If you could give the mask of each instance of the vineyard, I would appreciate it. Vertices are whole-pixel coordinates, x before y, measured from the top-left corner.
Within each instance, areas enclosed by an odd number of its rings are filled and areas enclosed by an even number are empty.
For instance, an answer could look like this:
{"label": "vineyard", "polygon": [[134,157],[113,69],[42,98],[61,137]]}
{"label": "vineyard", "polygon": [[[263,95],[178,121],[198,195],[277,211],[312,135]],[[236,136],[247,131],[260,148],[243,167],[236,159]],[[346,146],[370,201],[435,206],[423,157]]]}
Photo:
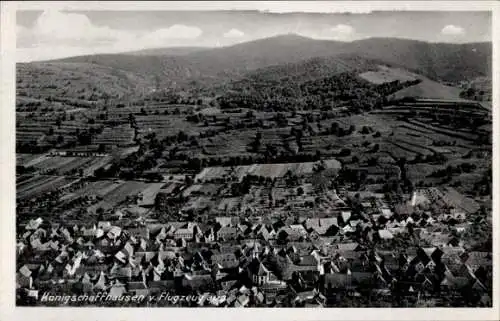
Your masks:
{"label": "vineyard", "polygon": [[125,146],[134,144],[135,130],[129,125],[121,125],[114,127],[105,127],[101,134],[96,137],[94,141],[95,144],[112,145]]}
{"label": "vineyard", "polygon": [[16,191],[18,199],[28,199],[42,195],[51,192],[55,191],[64,186],[75,180],[68,178],[60,176],[52,176],[38,175],[33,177],[30,179],[24,180],[16,185]]}

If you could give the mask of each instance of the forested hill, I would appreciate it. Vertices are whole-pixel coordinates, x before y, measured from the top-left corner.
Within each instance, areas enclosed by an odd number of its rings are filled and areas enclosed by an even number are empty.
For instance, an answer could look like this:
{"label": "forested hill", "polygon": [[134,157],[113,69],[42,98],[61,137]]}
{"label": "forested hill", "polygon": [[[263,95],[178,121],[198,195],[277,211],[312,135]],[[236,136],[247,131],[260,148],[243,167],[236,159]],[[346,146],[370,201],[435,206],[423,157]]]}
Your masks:
{"label": "forested hill", "polygon": [[[410,71],[438,82],[458,85],[477,79],[491,80],[491,43],[448,44],[389,38],[373,38],[350,42],[316,40],[295,35],[284,35],[218,48],[200,48],[196,47],[148,49],[143,51],[118,54],[107,54],[73,57],[45,62],[22,63],[17,65],[17,80],[18,100],[34,100],[37,104],[49,99],[68,103],[74,106],[92,106],[143,97],[155,89],[166,89],[173,93],[186,93],[191,97],[198,98],[219,96],[234,88],[239,89],[252,83],[268,84],[274,82],[291,81],[291,85],[330,77],[334,74],[345,72],[355,74],[381,64]],[[276,83],[274,87],[280,90],[283,86]],[[479,91],[468,96],[480,96]]]}
{"label": "forested hill", "polygon": [[94,55],[68,58],[52,62],[87,62],[111,67],[136,73],[143,76],[154,74],[175,81],[211,78],[222,76],[237,76],[244,72],[273,65],[292,63],[316,57],[325,57],[346,54],[356,55],[368,59],[375,59],[402,66],[435,80],[456,82],[482,76],[489,76],[491,68],[492,47],[490,43],[451,44],[439,43],[430,43],[412,40],[391,38],[372,38],[351,42],[343,42],[312,39],[295,35],[284,35],[239,44],[227,47],[207,49],[178,50],[182,53],[175,56],[175,50],[171,49],[166,55],[159,49],[156,54],[138,55],[124,54]]}

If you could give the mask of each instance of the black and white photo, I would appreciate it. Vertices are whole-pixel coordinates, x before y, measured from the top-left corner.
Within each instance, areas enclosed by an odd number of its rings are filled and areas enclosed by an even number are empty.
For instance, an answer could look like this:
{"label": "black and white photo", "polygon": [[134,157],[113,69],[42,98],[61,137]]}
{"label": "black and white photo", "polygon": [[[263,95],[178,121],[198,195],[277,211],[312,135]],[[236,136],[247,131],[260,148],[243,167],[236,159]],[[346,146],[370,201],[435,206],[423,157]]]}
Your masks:
{"label": "black and white photo", "polygon": [[210,9],[192,9],[187,1],[161,10],[77,9],[42,7],[15,11],[15,263],[15,303],[16,307],[326,308],[490,308],[494,307],[493,254],[493,14],[490,10],[331,10],[322,2],[261,3],[252,7],[236,1]]}

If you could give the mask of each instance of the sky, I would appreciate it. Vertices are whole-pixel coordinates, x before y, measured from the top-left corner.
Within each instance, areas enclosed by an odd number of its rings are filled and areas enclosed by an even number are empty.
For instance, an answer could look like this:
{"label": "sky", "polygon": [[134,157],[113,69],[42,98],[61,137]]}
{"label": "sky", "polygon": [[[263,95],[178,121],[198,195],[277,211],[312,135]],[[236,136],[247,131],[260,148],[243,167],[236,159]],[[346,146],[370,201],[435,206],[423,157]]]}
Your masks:
{"label": "sky", "polygon": [[274,7],[263,8],[256,6],[257,10],[233,10],[203,11],[197,10],[179,11],[185,4],[174,11],[147,11],[143,10],[131,11],[69,11],[62,8],[54,8],[46,10],[18,10],[16,16],[17,62],[23,62],[61,58],[71,56],[101,53],[117,53],[152,48],[184,46],[219,47],[283,34],[292,33],[316,39],[344,41],[352,41],[372,37],[394,37],[436,42],[448,42],[457,43],[491,41],[491,12],[485,11],[372,11],[362,8],[351,12],[343,13],[325,8],[321,10],[307,10],[307,5],[295,9],[303,12],[292,12]]}

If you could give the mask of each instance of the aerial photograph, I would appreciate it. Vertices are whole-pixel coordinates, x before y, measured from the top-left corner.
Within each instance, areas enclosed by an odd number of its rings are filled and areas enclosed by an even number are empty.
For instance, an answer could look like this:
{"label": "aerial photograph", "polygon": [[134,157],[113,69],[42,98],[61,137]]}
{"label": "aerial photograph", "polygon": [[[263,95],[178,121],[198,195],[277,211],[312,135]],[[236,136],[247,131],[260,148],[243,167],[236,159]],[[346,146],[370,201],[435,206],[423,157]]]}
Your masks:
{"label": "aerial photograph", "polygon": [[62,307],[260,307],[264,308],[455,307],[492,307],[493,288],[492,211],[492,11],[448,11],[280,12],[273,10],[219,10],[79,11],[49,9],[16,11],[16,61],[15,144],[16,159],[15,306]]}

